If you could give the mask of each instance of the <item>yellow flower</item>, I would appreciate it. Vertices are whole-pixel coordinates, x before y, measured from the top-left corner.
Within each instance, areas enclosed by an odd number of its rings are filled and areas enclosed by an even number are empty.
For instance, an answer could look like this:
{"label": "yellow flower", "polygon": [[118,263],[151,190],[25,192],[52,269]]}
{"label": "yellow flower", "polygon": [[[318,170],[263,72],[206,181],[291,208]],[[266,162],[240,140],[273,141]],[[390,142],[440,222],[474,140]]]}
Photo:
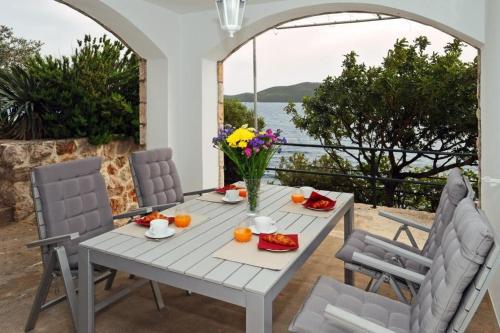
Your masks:
{"label": "yellow flower", "polygon": [[[255,136],[254,132],[246,128],[241,127],[237,129],[230,135],[226,138],[226,140],[230,147],[234,148],[238,147],[242,148],[246,148],[248,141],[249,141],[255,137]],[[244,147],[242,146],[244,143]]]}
{"label": "yellow flower", "polygon": [[239,148],[243,148],[243,149],[247,147],[248,143],[245,141],[239,141],[238,146]]}

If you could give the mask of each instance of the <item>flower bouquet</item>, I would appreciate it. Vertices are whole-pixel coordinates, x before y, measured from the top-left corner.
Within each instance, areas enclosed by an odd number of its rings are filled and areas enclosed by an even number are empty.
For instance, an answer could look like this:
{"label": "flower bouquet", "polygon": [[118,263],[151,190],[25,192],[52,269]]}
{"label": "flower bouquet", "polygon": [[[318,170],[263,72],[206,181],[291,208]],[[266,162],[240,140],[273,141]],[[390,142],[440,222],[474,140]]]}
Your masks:
{"label": "flower bouquet", "polygon": [[286,143],[285,138],[280,138],[280,129],[274,132],[270,129],[263,131],[256,130],[245,125],[239,128],[234,128],[227,124],[225,127],[219,130],[219,135],[213,139],[214,146],[225,154],[235,163],[238,173],[244,180],[246,184],[249,209],[249,215],[256,215],[258,210],[258,197],[261,179],[273,155],[280,150],[280,143]]}

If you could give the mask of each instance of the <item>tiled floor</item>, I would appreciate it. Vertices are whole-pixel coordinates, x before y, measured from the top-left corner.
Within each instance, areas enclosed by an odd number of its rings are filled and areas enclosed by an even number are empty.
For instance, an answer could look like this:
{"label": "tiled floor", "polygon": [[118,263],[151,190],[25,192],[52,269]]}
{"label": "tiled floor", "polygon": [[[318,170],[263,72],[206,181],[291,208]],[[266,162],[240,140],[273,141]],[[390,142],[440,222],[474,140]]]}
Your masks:
{"label": "tiled floor", "polygon": [[[167,286],[161,287],[166,304],[166,308],[160,312],[156,311],[150,288],[146,286],[97,315],[97,332],[245,332],[245,311],[239,307],[198,295],[186,296],[184,291]],[[41,272],[39,251],[26,249],[23,244],[36,238],[36,227],[23,223],[0,227],[0,333],[22,332]],[[291,320],[319,275],[329,275],[339,280],[343,278],[342,263],[333,256],[342,243],[342,225],[339,225],[318,249],[273,303],[273,332],[286,332]],[[42,313],[36,327],[36,332],[72,332],[71,324],[66,304],[62,303]],[[356,205],[356,227],[391,236],[398,227],[394,224],[377,217],[377,211],[365,205]],[[483,302],[467,332],[489,333],[500,332],[498,325],[495,319],[490,301],[487,297]],[[431,214],[409,211],[399,211],[406,215],[428,223],[433,219]],[[118,290],[130,282],[125,274],[119,274],[113,289]],[[363,288],[368,279],[356,275],[356,285]],[[382,293],[393,297],[389,288],[383,287]],[[104,296],[103,286],[98,286],[98,296]],[[420,244],[425,240],[424,235],[416,233]],[[56,288],[60,294],[63,288],[60,281]]]}

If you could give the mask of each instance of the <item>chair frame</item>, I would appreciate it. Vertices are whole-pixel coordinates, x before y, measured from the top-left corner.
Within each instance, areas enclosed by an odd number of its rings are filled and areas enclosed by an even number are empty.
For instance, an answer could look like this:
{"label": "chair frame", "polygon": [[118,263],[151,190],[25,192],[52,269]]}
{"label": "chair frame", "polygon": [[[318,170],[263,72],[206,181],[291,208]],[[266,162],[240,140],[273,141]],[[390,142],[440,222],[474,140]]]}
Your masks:
{"label": "chair frame", "polygon": [[[491,282],[500,263],[500,249],[498,245],[494,244],[488,255],[488,256],[471,283],[464,293],[462,300],[446,331],[448,333],[464,333],[479,306]],[[328,319],[346,328],[360,332],[375,333],[395,333],[395,332],[340,308],[329,304],[325,309],[324,315]],[[424,276],[396,265],[392,265],[384,261],[370,257],[360,253],[354,252],[355,259],[363,264],[377,269],[389,271],[392,275],[402,279],[414,278],[412,282],[418,283],[422,281]],[[485,214],[481,210],[480,214]]]}
{"label": "chair frame", "polygon": [[[411,300],[404,295],[403,289],[409,290],[412,298],[416,295],[420,283],[407,279],[402,278],[391,272],[386,271],[390,264],[384,261],[379,260],[375,268],[371,263],[376,259],[357,253],[355,263],[344,262],[344,267],[349,270],[369,276],[370,280],[365,290],[376,293],[383,282],[389,283],[400,301],[409,304]],[[399,267],[404,268],[401,257],[404,257],[416,261],[425,266],[430,267],[432,260],[419,254],[408,251],[385,241],[368,235],[364,238],[367,244],[373,245],[395,254],[392,261],[399,263]],[[380,211],[379,215],[401,224],[393,238],[395,242],[404,231],[406,233],[412,246],[417,249],[421,250],[418,246],[412,233],[410,227],[429,233],[431,228],[407,218],[384,211]],[[475,193],[467,177],[462,174],[462,178],[467,188],[467,197],[474,198]],[[387,264],[383,266],[382,262]]]}
{"label": "chair frame", "polygon": [[[35,173],[31,172],[30,176],[33,199],[35,210],[39,240],[31,242],[27,244],[27,248],[40,247],[44,270],[35,297],[28,319],[25,326],[25,331],[30,332],[34,329],[37,320],[41,312],[65,300],[68,301],[69,308],[73,325],[76,331],[77,323],[77,293],[78,291],[73,280],[77,278],[76,270],[71,270],[68,260],[68,257],[63,243],[70,240],[78,240],[80,234],[74,233],[52,237],[47,237],[46,226],[43,215],[43,209],[36,180]],[[97,312],[124,297],[134,290],[150,282],[158,311],[164,308],[164,302],[158,286],[156,282],[143,279],[138,279],[131,286],[120,291],[105,299],[96,305],[95,310]],[[117,272],[113,269],[105,269],[104,272],[96,271],[97,275],[94,279],[94,283],[99,283],[106,280],[105,290],[111,289]],[[47,296],[53,281],[56,277],[62,277],[64,285],[65,294],[46,302]],[[113,216],[113,220],[117,219],[126,218],[147,213],[150,209],[145,208],[133,211]]]}
{"label": "chair frame", "polygon": [[[500,247],[498,243],[498,235],[493,232],[494,238],[494,242],[488,254],[476,273],[473,279],[464,291],[458,307],[450,320],[446,329],[446,333],[464,333],[473,318],[475,313],[480,305],[494,277],[497,270],[500,266]],[[323,313],[324,317],[329,321],[349,331],[371,333],[396,333],[396,332],[375,322],[331,304],[327,304]],[[413,282],[419,284],[423,282],[425,276],[395,264],[389,263],[383,260],[377,259],[359,252],[353,252],[353,259],[362,264],[373,269],[387,272],[392,277]],[[423,264],[429,263],[429,259],[425,257],[421,256],[422,258],[414,258]],[[488,221],[483,211],[477,208],[477,212],[483,217],[485,221]],[[402,250],[414,256],[415,254],[410,251]],[[292,330],[294,319],[290,325],[290,330]],[[391,246],[397,247],[392,244],[388,243]],[[491,223],[489,226],[491,231]]]}

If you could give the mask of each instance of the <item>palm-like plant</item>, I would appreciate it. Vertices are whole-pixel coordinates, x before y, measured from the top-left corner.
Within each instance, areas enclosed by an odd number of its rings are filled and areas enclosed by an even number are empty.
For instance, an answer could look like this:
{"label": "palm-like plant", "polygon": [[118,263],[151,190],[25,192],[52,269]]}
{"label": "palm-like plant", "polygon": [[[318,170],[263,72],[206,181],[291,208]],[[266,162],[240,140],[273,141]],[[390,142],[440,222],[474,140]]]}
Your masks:
{"label": "palm-like plant", "polygon": [[44,104],[37,100],[35,93],[39,85],[38,80],[32,76],[22,67],[18,65],[14,65],[7,69],[0,69],[0,104],[1,136],[13,139],[26,140],[41,138],[44,135],[42,115],[45,109]]}

